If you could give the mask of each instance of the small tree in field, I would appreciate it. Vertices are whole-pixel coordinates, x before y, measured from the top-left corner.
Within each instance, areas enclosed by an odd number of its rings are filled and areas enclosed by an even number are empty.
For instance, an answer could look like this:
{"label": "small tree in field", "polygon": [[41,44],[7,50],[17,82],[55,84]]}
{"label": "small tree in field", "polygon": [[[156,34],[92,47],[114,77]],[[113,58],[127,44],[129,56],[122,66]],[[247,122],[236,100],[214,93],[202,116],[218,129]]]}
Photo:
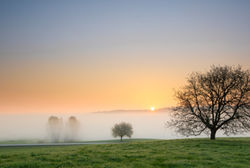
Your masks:
{"label": "small tree in field", "polygon": [[120,137],[121,142],[123,140],[121,139],[125,136],[126,136],[130,138],[132,136],[133,132],[132,125],[128,123],[122,122],[118,124],[117,125],[116,123],[112,129],[112,135],[115,137]]}
{"label": "small tree in field", "polygon": [[206,73],[195,73],[190,76],[185,87],[180,90],[176,93],[176,97],[179,102],[179,107],[176,108],[173,113],[173,119],[167,124],[170,126],[174,126],[178,132],[186,136],[195,135],[199,135],[203,132],[210,133],[210,139],[214,140],[216,136],[216,131],[221,130],[225,135],[240,133],[250,131],[250,84],[249,80],[250,80],[249,70],[243,70],[240,66],[236,67],[224,66],[212,66],[210,71]]}

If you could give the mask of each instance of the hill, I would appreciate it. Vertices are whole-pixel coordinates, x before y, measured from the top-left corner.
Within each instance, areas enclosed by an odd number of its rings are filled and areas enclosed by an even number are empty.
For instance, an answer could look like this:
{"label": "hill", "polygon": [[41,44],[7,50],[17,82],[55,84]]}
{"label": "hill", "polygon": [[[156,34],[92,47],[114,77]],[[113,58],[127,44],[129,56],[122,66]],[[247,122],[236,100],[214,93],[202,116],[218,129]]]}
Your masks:
{"label": "hill", "polygon": [[114,144],[68,146],[38,147],[0,147],[0,167],[3,168],[46,168],[51,168],[60,167],[67,168],[74,167],[78,168],[83,167],[89,168],[93,167],[98,168],[121,168],[132,167],[155,168],[159,167],[180,168],[182,167],[217,168],[245,168],[250,167],[250,138],[218,138],[215,142],[207,139],[192,139],[170,140],[161,140],[133,141],[124,143]]}

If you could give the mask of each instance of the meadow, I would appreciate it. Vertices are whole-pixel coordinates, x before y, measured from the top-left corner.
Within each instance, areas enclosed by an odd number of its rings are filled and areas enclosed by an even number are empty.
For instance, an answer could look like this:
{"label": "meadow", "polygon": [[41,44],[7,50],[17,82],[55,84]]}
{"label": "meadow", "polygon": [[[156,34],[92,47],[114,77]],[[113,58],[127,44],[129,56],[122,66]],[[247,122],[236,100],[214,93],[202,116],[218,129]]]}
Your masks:
{"label": "meadow", "polygon": [[217,140],[213,141],[206,139],[191,139],[169,140],[151,140],[129,141],[121,143],[94,145],[60,146],[28,147],[0,147],[0,167],[5,168],[70,168],[74,167],[79,168],[120,168],[135,167],[152,168],[158,167],[171,168],[192,167],[203,168],[245,168],[250,167],[250,138],[218,138]]}

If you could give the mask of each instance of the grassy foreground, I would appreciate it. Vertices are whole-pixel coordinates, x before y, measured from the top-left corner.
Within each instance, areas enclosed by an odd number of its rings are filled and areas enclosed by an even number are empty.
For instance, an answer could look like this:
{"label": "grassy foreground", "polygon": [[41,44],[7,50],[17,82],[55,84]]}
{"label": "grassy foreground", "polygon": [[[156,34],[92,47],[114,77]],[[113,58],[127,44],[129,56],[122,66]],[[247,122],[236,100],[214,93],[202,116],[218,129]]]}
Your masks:
{"label": "grassy foreground", "polygon": [[4,147],[0,148],[0,168],[70,168],[74,167],[78,168],[123,168],[127,167],[136,168],[153,168],[157,167],[172,168],[194,167],[205,168],[246,168],[250,167],[250,138],[222,138],[215,141],[211,141],[207,139],[194,139],[172,140],[158,140],[135,142],[131,142],[116,144],[94,145],[66,146],[44,147]]}

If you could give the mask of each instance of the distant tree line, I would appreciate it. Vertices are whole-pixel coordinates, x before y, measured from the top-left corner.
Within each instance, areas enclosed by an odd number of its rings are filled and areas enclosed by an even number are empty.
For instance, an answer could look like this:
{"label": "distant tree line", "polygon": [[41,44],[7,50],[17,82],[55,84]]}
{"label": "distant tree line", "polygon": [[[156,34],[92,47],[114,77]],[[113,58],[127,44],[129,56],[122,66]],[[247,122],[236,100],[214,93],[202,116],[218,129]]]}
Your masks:
{"label": "distant tree line", "polygon": [[[80,126],[80,122],[77,119],[77,118],[73,116],[69,117],[67,122],[66,123],[66,124],[63,123],[63,119],[56,116],[50,116],[48,119],[47,127],[47,131],[49,139],[52,142],[59,142],[61,141],[72,142],[77,140],[79,130]],[[120,137],[120,141],[122,141],[124,136],[131,138],[133,131],[132,125],[130,123],[122,122],[121,123],[115,124],[113,128],[111,129],[113,137]]]}
{"label": "distant tree line", "polygon": [[76,117],[72,116],[68,118],[68,120],[64,125],[62,117],[61,119],[55,116],[50,116],[48,120],[47,129],[48,135],[51,142],[58,142],[62,140],[65,141],[73,141],[77,140],[78,133],[80,124]]}

